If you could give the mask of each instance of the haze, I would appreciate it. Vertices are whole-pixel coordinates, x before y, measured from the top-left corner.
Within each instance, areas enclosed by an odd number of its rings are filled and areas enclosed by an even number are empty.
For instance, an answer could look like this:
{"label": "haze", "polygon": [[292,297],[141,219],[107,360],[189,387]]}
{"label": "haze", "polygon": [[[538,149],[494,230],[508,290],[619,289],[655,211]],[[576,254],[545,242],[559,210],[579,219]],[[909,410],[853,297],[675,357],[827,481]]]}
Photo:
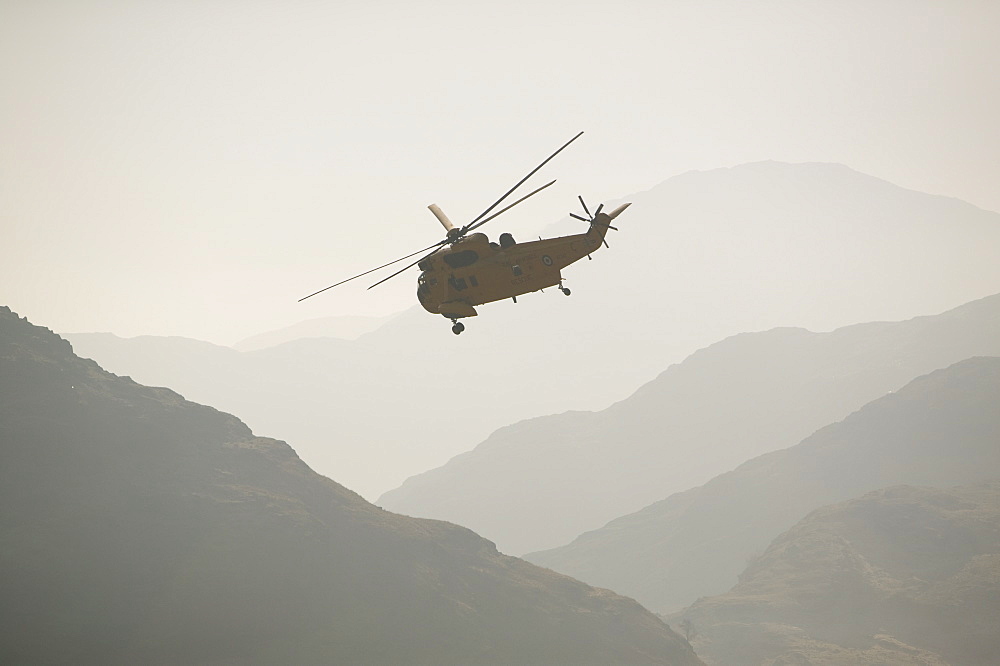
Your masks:
{"label": "haze", "polygon": [[[994,2],[858,1],[393,2],[224,0],[210,2],[0,1],[0,663],[481,664],[994,664],[1000,651],[1000,154],[1000,5]],[[435,202],[458,226],[470,222],[547,155],[581,131],[585,134],[520,190],[558,183],[482,229],[494,240],[509,231],[518,242],[584,232],[577,195],[610,211],[628,201],[607,242],[561,272],[572,297],[552,289],[482,305],[461,336],[415,303],[416,267],[370,291],[384,271],[300,302],[301,296],[441,240],[443,228],[426,207]],[[497,261],[520,252],[506,240]]]}
{"label": "haze", "polygon": [[[552,150],[581,129],[586,135],[539,176],[560,179],[548,192],[507,215],[504,229],[531,238],[574,208],[577,193],[596,203],[642,191],[680,173],[763,160],[836,162],[915,190],[957,197],[989,210],[1000,210],[1000,134],[995,119],[1000,103],[996,38],[1000,8],[992,2],[623,2],[471,3],[449,2],[8,2],[0,3],[0,200],[2,301],[33,320],[63,332],[110,331],[120,335],[179,335],[226,344],[319,316],[390,314],[413,305],[413,276],[405,276],[367,293],[361,283],[299,304],[296,299],[332,282],[434,242],[442,231],[425,206],[436,201],[454,221],[470,220]],[[658,279],[657,266],[637,266],[636,282]]]}

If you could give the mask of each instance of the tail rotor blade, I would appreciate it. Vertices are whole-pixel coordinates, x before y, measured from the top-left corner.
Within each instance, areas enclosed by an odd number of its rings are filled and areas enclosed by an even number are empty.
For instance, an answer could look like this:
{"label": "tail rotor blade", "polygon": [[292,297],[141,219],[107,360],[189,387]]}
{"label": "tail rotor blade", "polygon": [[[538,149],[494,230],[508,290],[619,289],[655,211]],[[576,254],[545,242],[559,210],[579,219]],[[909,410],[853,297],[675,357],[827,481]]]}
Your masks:
{"label": "tail rotor blade", "polygon": [[594,214],[594,217],[598,216],[601,212],[604,206],[603,202],[602,204],[599,205]]}
{"label": "tail rotor blade", "polygon": [[585,212],[588,216],[591,216],[591,214],[585,203],[583,198],[581,194],[578,198]]}
{"label": "tail rotor blade", "polygon": [[578,215],[574,213],[570,213],[571,217],[584,222],[588,222],[592,221],[584,217]]}

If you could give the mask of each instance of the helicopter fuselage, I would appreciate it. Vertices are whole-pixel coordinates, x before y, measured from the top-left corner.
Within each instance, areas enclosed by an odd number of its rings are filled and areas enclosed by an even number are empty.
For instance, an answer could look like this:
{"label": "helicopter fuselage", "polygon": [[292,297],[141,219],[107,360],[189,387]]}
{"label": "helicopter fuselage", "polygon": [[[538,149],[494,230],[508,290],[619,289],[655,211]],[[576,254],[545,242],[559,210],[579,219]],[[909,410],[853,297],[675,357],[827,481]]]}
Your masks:
{"label": "helicopter fuselage", "polygon": [[516,243],[509,236],[500,243],[491,243],[485,234],[473,233],[429,256],[418,264],[422,271],[418,279],[417,297],[426,311],[454,319],[476,316],[475,306],[518,296],[561,284],[563,268],[591,254],[601,247],[611,219],[623,210],[625,206],[611,214],[601,213],[585,233],[548,239]]}

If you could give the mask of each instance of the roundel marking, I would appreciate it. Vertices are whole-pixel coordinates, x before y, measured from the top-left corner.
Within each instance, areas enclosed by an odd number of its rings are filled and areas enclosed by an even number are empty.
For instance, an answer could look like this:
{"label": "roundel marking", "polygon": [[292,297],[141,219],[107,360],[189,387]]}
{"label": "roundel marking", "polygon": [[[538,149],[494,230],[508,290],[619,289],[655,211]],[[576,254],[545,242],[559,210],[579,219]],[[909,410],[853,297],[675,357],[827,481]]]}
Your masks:
{"label": "roundel marking", "polygon": [[543,255],[541,259],[542,263],[546,266],[550,266],[554,263],[553,262],[552,258],[548,255]]}

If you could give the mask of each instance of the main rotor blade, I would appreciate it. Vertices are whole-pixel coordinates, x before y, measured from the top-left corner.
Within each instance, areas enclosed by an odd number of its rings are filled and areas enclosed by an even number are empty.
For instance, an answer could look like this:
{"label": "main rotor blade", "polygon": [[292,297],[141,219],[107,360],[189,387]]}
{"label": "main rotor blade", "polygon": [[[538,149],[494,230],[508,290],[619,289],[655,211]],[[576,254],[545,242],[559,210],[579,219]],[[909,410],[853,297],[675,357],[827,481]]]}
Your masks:
{"label": "main rotor blade", "polygon": [[[435,253],[437,249],[425,255],[413,262],[398,270],[392,274],[373,284],[366,289],[369,290],[377,286],[402,273],[412,267],[418,264]],[[437,244],[440,246],[447,244],[449,242],[447,239]]]}
{"label": "main rotor blade", "polygon": [[555,183],[556,181],[554,180],[540,187],[511,204],[490,216],[472,225],[467,229],[467,233],[472,231],[478,228],[534,195]]}
{"label": "main rotor blade", "polygon": [[433,245],[422,249],[382,265],[341,281],[311,294],[298,300],[299,303],[309,298],[332,288],[353,280],[409,258],[417,254],[423,253],[428,250],[446,244],[447,240],[439,241]]}
{"label": "main rotor blade", "polygon": [[552,154],[509,190],[499,199],[476,218],[463,228],[467,231],[489,213],[527,180],[552,159],[584,133],[582,131]]}

